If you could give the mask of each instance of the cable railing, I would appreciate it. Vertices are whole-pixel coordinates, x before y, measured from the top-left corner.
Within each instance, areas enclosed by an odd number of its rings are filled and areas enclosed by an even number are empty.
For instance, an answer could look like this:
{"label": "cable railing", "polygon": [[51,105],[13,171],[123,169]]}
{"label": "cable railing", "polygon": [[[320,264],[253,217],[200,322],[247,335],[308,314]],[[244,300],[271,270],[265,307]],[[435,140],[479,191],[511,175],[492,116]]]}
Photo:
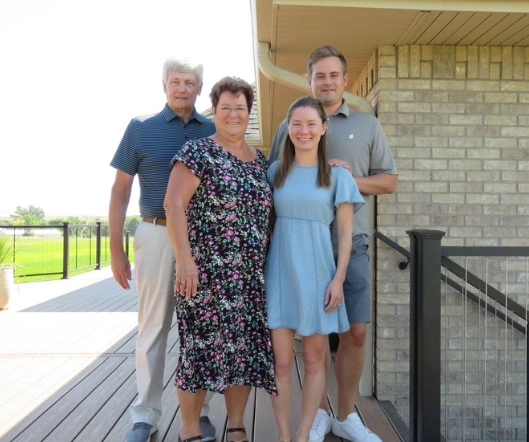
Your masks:
{"label": "cable railing", "polygon": [[445,441],[527,440],[528,419],[527,414],[528,383],[527,358],[529,351],[527,336],[529,285],[529,247],[443,247],[440,242],[445,232],[424,230],[408,231],[410,238],[410,252],[376,230],[374,236],[404,256],[404,260],[397,263],[400,270],[410,270],[410,318],[409,429],[410,441]]}

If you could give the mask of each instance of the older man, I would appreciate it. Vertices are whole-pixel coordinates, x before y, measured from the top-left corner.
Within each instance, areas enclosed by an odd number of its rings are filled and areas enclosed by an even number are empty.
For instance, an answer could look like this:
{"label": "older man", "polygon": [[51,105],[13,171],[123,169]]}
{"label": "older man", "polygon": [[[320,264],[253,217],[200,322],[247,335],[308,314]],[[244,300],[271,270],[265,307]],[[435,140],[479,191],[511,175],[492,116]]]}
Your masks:
{"label": "older man", "polygon": [[[209,136],[215,132],[214,124],[196,111],[195,103],[203,85],[203,65],[169,57],[163,66],[163,88],[168,101],[161,112],[151,116],[137,117],[131,120],[110,164],[116,169],[115,181],[112,187],[109,211],[111,262],[113,274],[117,282],[125,289],[130,289],[131,267],[123,247],[123,229],[134,177],[138,174],[140,187],[140,213],[143,221],[137,228],[134,239],[136,281],[138,297],[138,333],[136,345],[136,373],[138,396],[129,409],[134,426],[127,436],[126,442],[146,442],[155,431],[162,412],[161,400],[167,340],[173,314],[173,289],[174,255],[167,231],[163,203],[170,172],[170,161],[187,140]],[[215,440],[215,429],[207,416],[207,400],[201,414],[201,429],[204,442]]]}

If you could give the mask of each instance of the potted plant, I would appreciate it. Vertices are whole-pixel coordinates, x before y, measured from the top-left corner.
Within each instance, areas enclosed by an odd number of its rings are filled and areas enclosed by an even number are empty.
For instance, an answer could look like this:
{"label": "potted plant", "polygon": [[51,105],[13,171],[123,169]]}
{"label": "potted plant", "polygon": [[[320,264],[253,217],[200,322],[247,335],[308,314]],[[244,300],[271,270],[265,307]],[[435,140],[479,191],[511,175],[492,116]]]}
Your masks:
{"label": "potted plant", "polygon": [[10,299],[14,289],[14,265],[13,261],[14,251],[13,243],[11,238],[7,236],[0,236],[0,310],[6,307]]}

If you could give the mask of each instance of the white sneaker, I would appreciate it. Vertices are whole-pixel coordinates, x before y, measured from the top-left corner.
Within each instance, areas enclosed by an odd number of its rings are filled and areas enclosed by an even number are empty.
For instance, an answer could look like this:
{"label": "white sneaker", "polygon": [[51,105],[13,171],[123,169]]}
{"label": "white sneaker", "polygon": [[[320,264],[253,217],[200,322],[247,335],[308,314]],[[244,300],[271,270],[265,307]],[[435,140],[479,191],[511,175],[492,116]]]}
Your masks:
{"label": "white sneaker", "polygon": [[332,419],[329,413],[325,410],[320,408],[317,412],[310,430],[309,442],[323,442],[326,435],[330,432],[331,428]]}
{"label": "white sneaker", "polygon": [[347,419],[341,422],[335,417],[332,421],[332,432],[337,436],[353,442],[383,442],[380,438],[366,427],[362,422],[357,413],[352,413],[347,416]]}

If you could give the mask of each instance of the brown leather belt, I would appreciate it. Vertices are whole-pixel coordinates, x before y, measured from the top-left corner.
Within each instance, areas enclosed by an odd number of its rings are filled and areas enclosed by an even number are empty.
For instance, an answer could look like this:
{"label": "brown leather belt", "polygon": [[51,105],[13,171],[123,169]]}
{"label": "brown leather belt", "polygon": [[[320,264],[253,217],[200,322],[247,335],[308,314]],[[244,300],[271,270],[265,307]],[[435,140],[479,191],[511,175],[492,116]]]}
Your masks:
{"label": "brown leather belt", "polygon": [[143,217],[141,221],[151,223],[155,225],[159,225],[166,226],[166,220],[165,218],[151,217]]}

